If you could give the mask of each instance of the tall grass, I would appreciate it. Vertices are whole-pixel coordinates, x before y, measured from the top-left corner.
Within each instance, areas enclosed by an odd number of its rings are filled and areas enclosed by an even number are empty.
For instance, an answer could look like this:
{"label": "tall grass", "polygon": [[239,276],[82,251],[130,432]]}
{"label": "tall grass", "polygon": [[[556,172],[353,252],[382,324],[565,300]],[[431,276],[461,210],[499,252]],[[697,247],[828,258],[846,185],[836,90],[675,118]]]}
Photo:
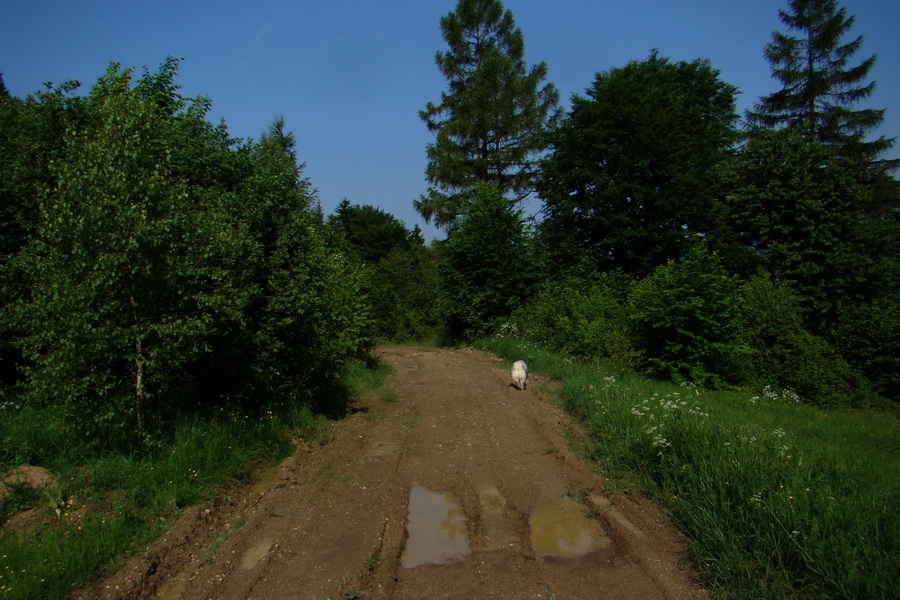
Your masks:
{"label": "tall grass", "polygon": [[825,410],[799,405],[789,391],[766,390],[762,393],[712,392],[650,381],[632,374],[579,364],[509,338],[481,340],[478,345],[511,360],[525,358],[533,370],[547,373],[561,382],[566,408],[583,420],[591,436],[584,450],[601,471],[623,484],[636,484],[666,507],[690,540],[694,561],[707,585],[720,596],[730,598],[895,598],[900,587],[900,504],[896,495],[900,486],[900,439],[897,416],[890,412]]}
{"label": "tall grass", "polygon": [[[0,531],[0,598],[34,599],[59,598],[70,589],[114,568],[122,555],[157,536],[177,516],[179,509],[212,498],[227,482],[247,478],[255,468],[287,456],[292,451],[291,438],[315,439],[325,431],[326,421],[304,404],[276,405],[252,415],[240,411],[224,409],[211,419],[188,415],[175,425],[171,438],[154,451],[141,456],[117,454],[89,455],[48,427],[39,410],[22,409],[2,415],[0,438],[4,444],[0,472],[21,463],[44,466],[58,476],[58,486],[39,494],[37,503],[41,524],[24,536],[5,527]],[[370,369],[362,365],[349,366],[337,394],[357,394],[369,387],[378,387],[388,372],[386,366]]]}

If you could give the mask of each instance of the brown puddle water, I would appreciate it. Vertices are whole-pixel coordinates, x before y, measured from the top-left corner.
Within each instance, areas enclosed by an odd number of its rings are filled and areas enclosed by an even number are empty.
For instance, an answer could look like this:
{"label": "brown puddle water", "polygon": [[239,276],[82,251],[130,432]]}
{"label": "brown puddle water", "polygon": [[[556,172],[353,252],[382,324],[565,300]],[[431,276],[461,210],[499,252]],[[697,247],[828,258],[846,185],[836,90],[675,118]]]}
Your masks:
{"label": "brown puddle water", "polygon": [[279,468],[277,465],[269,469],[264,472],[259,479],[252,484],[249,489],[249,493],[259,494],[263,494],[273,487],[279,475]]}
{"label": "brown puddle water", "polygon": [[181,600],[188,582],[187,576],[183,575],[179,575],[166,583],[156,592],[150,597],[154,600]]}
{"label": "brown puddle water", "polygon": [[424,564],[444,564],[471,551],[467,542],[466,522],[461,503],[453,494],[433,492],[419,485],[410,490],[407,528],[408,540],[401,558],[401,567],[411,568]]}
{"label": "brown puddle water", "polygon": [[586,516],[582,506],[566,495],[539,505],[532,514],[529,520],[531,531],[531,541],[534,552],[540,556],[551,556],[563,558],[571,558],[584,555],[594,550],[606,547],[610,544],[610,540],[596,522]]}

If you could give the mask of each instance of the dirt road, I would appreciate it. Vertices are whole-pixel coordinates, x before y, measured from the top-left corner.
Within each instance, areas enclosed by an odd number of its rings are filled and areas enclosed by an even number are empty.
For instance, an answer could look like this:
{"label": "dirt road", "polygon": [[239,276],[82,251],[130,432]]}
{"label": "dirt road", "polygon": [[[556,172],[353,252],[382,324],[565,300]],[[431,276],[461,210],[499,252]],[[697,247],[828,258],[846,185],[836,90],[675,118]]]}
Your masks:
{"label": "dirt road", "polygon": [[526,392],[510,386],[509,372],[499,360],[479,352],[409,347],[381,347],[378,355],[394,369],[385,385],[391,392],[388,402],[373,395],[361,401],[360,410],[334,426],[331,440],[319,447],[300,450],[250,488],[188,512],[171,531],[112,578],[79,595],[112,599],[323,599],[334,598],[407,599],[447,598],[674,599],[705,597],[682,563],[683,540],[651,505],[631,497],[604,491],[605,480],[572,454],[565,436],[578,434],[565,413],[548,402],[547,388],[534,375]]}

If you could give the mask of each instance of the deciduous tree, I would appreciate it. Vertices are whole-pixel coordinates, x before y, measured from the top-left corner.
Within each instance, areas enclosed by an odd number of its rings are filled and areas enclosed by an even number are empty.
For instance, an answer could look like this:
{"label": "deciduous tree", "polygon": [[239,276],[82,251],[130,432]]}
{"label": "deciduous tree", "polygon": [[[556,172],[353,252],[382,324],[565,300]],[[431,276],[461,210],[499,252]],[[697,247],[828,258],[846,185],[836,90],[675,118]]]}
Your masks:
{"label": "deciduous tree", "polygon": [[138,442],[158,418],[167,395],[189,364],[210,350],[211,340],[228,329],[226,323],[238,320],[247,296],[231,275],[241,263],[243,243],[223,210],[195,200],[184,183],[172,177],[167,136],[174,115],[161,113],[157,104],[132,83],[131,71],[112,66],[93,88],[89,100],[96,110],[91,126],[72,127],[65,132],[67,153],[52,165],[53,184],[40,193],[37,228],[20,260],[30,279],[30,297],[23,299],[18,311],[26,357],[31,360],[29,391],[30,400],[60,407],[68,427],[78,427],[87,438]]}
{"label": "deciduous tree", "polygon": [[649,58],[598,74],[586,97],[575,96],[571,112],[552,138],[552,151],[545,161],[537,189],[545,204],[540,236],[555,263],[566,266],[587,260],[600,270],[621,268],[625,273],[643,275],[671,259],[682,259],[690,245],[712,228],[719,188],[718,170],[736,139],[735,88],[719,79],[719,73],[705,60],[673,63],[653,52]]}
{"label": "deciduous tree", "polygon": [[530,244],[521,210],[513,208],[493,184],[481,184],[473,191],[472,200],[464,213],[456,218],[454,233],[441,249],[442,259],[439,267],[443,283],[447,315],[453,333],[475,336],[488,332],[498,319],[508,316],[531,292],[537,267],[534,263]]}

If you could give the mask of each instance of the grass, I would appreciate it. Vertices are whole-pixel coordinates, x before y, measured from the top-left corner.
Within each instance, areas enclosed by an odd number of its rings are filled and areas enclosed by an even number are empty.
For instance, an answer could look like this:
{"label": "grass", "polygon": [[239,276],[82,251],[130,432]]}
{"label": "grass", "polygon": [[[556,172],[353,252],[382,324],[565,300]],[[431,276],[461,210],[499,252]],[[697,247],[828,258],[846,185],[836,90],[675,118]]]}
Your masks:
{"label": "grass", "polygon": [[583,420],[591,436],[582,451],[617,485],[636,486],[665,506],[691,541],[693,560],[707,586],[722,598],[894,598],[900,586],[900,437],[896,412],[828,410],[796,404],[787,393],[715,392],[651,381],[629,373],[576,363],[509,338],[481,340],[477,345],[511,360],[526,358],[532,370],[545,373],[562,383],[562,398],[568,410]]}
{"label": "grass", "polygon": [[[177,424],[169,442],[145,456],[128,455],[80,456],[77,448],[64,448],[37,424],[42,416],[35,411],[24,410],[3,415],[0,425],[0,440],[17,450],[6,454],[0,472],[25,462],[47,468],[58,476],[58,487],[42,493],[45,499],[53,498],[58,514],[47,500],[37,503],[45,508],[42,520],[27,536],[0,529],[0,599],[60,598],[68,591],[114,569],[124,555],[161,534],[178,515],[181,508],[210,499],[229,482],[249,478],[251,470],[283,458],[292,451],[291,438],[317,439],[326,429],[324,419],[302,404],[260,411],[258,418],[224,409],[214,418],[187,417]],[[379,386],[388,373],[387,366],[370,369],[360,364],[349,367],[343,383],[348,394]],[[33,504],[35,500],[22,489],[8,503]],[[5,511],[15,510],[15,506],[4,506]]]}
{"label": "grass", "polygon": [[390,373],[390,369],[387,365],[382,363],[366,365],[360,362],[350,364],[345,371],[343,381],[348,389],[348,393],[350,397],[358,397],[366,390],[377,389],[381,387],[387,377]]}

